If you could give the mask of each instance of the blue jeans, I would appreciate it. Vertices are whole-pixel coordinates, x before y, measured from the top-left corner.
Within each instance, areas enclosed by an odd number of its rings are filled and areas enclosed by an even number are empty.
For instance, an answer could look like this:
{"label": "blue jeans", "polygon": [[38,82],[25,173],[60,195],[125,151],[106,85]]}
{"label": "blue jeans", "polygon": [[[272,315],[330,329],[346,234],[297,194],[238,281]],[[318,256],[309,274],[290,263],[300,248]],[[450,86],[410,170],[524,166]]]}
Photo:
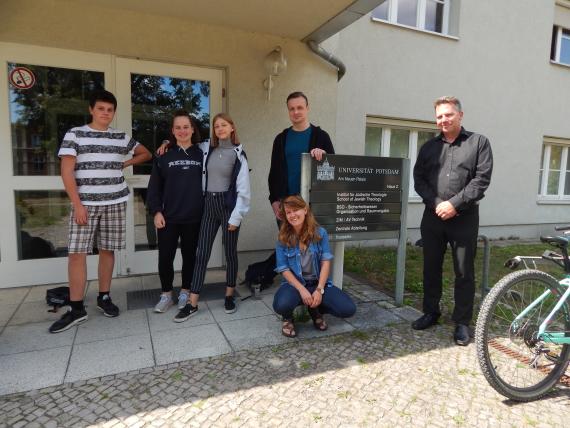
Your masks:
{"label": "blue jeans", "polygon": [[[350,297],[340,289],[334,286],[327,286],[323,295],[321,304],[318,308],[321,313],[327,313],[340,318],[347,318],[353,316],[356,310],[356,306]],[[293,316],[293,311],[298,305],[303,304],[300,294],[292,285],[286,283],[281,285],[274,297],[273,306],[274,311],[280,315],[286,320],[292,320]],[[316,284],[307,286],[307,290],[312,294],[316,288]]]}

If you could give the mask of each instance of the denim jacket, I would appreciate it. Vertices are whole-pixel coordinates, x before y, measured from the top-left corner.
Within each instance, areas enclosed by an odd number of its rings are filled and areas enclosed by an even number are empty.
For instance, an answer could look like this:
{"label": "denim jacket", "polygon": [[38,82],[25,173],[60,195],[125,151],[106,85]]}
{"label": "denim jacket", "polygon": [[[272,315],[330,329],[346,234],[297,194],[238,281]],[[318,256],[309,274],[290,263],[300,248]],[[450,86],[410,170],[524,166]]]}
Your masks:
{"label": "denim jacket", "polygon": [[[276,267],[275,272],[280,273],[287,270],[291,271],[300,282],[305,286],[305,281],[302,276],[301,257],[299,245],[292,247],[287,246],[278,241],[276,247]],[[313,256],[314,270],[316,277],[320,277],[321,261],[332,260],[333,258],[329,245],[328,235],[324,228],[319,227],[318,232],[321,237],[321,241],[309,243],[308,249]],[[333,285],[330,276],[325,283],[328,288]],[[281,285],[285,284],[288,282],[282,277]]]}

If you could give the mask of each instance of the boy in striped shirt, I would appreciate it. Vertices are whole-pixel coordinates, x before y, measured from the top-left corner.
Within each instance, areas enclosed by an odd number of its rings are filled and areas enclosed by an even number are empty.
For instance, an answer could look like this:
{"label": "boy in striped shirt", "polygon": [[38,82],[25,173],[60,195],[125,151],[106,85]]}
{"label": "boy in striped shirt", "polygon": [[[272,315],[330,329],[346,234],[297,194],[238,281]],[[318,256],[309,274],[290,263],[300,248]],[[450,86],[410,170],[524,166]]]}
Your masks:
{"label": "boy in striped shirt", "polygon": [[[125,249],[126,225],[126,203],[129,192],[123,173],[124,168],[147,161],[152,157],[148,150],[123,132],[109,127],[114,117],[117,104],[115,96],[110,92],[102,90],[91,95],[89,102],[89,111],[92,117],[91,124],[73,128],[66,133],[58,154],[61,159],[61,176],[72,206],[69,221],[68,269],[70,292],[70,310],[50,327],[50,333],[57,333],[88,320],[83,301],[87,276],[86,255],[92,252],[96,242],[99,254],[98,272],[99,292],[97,299],[97,307],[105,316],[114,317],[119,316],[119,309],[112,302],[109,294],[114,263],[114,250]],[[124,160],[128,153],[133,153],[132,159]]]}

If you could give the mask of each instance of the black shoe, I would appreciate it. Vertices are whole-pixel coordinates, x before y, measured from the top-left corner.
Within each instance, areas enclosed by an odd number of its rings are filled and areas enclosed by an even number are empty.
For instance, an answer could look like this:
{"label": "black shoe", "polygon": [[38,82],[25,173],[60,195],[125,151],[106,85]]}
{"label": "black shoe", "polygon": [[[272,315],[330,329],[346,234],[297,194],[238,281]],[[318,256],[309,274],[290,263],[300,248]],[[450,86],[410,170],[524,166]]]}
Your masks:
{"label": "black shoe", "polygon": [[70,309],[57,321],[52,324],[49,329],[49,333],[58,333],[66,330],[74,326],[82,323],[88,319],[88,316],[84,308],[80,311],[75,311]]}
{"label": "black shoe", "polygon": [[457,345],[462,346],[466,346],[469,344],[471,337],[470,330],[469,326],[462,324],[457,324],[455,328],[454,336],[454,340]]}
{"label": "black shoe", "polygon": [[111,297],[107,294],[101,297],[99,295],[97,298],[97,307],[105,316],[110,317],[117,317],[119,314],[119,309],[116,305],[112,303]]}
{"label": "black shoe", "polygon": [[411,327],[415,330],[423,330],[428,328],[432,326],[433,325],[437,324],[439,318],[439,314],[429,313],[423,315],[412,323]]}
{"label": "black shoe", "polygon": [[189,318],[198,311],[198,306],[193,306],[189,303],[182,309],[181,309],[175,317],[173,321],[178,323],[186,321]]}
{"label": "black shoe", "polygon": [[232,296],[226,296],[225,299],[224,307],[225,309],[225,313],[229,314],[233,313],[237,311],[237,308],[235,302],[235,298]]}

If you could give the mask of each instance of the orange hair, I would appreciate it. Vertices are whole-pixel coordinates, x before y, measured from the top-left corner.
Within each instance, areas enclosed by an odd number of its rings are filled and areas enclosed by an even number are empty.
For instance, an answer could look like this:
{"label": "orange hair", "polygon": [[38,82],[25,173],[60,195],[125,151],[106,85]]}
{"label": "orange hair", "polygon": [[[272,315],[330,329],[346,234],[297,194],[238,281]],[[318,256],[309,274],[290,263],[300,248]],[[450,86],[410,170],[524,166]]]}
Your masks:
{"label": "orange hair", "polygon": [[[309,206],[304,199],[297,195],[286,197],[281,204],[281,215],[284,220],[281,225],[278,238],[280,242],[289,247],[292,247],[298,244],[302,244],[307,246],[314,241],[320,241],[321,237],[318,232],[319,225],[316,221],[314,216]],[[287,208],[295,210],[303,209],[307,210],[303,226],[299,235],[297,235],[294,229],[287,220],[285,212],[286,207]]]}

